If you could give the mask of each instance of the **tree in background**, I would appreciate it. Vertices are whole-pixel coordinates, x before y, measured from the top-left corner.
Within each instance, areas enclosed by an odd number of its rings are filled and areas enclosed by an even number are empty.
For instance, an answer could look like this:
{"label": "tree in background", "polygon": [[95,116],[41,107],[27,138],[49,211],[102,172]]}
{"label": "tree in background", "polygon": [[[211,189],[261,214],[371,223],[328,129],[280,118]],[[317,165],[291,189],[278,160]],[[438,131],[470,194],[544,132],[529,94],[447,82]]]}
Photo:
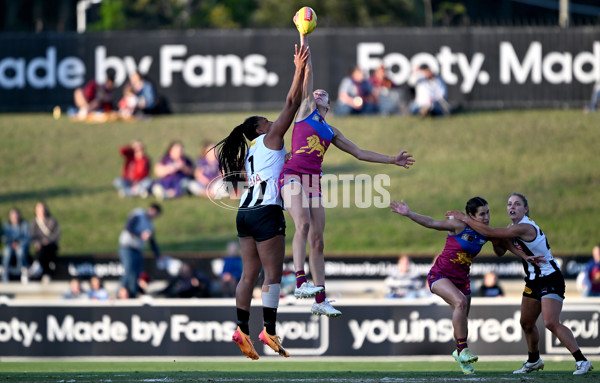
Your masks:
{"label": "tree in background", "polygon": [[[230,0],[102,0],[100,4],[95,3],[86,11],[89,31],[110,30],[205,29],[272,28],[290,28],[292,15],[303,6],[310,6],[317,12],[319,26],[332,28],[343,27],[357,28],[418,26],[422,27],[518,25],[525,26],[558,25],[558,1],[549,0],[532,2],[507,0],[484,1],[478,0]],[[74,31],[76,27],[76,6],[81,0],[0,0],[0,32],[13,31],[26,31],[39,33],[47,31]],[[570,25],[600,25],[600,6],[597,0],[570,0],[571,20]]]}
{"label": "tree in background", "polygon": [[416,19],[422,12],[420,1],[410,0],[336,0],[318,1],[314,0],[296,1],[261,0],[252,20],[261,27],[289,27],[291,17],[285,18],[280,15],[292,15],[303,6],[313,7],[318,16],[318,26],[323,27],[392,27],[417,25]]}

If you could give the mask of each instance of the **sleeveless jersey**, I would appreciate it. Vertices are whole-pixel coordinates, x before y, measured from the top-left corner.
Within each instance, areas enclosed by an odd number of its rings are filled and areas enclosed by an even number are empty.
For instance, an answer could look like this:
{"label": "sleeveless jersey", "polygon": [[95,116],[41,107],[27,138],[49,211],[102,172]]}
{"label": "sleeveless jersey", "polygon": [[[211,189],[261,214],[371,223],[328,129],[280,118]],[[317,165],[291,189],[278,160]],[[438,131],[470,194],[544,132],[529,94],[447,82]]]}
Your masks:
{"label": "sleeveless jersey", "polygon": [[533,280],[539,277],[546,276],[560,270],[553,257],[551,252],[549,243],[545,235],[539,227],[529,217],[525,216],[519,223],[528,224],[532,225],[536,229],[536,238],[529,242],[525,241],[520,238],[514,238],[513,243],[515,246],[529,256],[543,255],[547,263],[540,263],[540,266],[535,266],[523,260],[522,261],[527,280]]}
{"label": "sleeveless jersey", "polygon": [[242,196],[239,207],[240,209],[264,206],[265,205],[276,205],[283,206],[282,200],[278,190],[278,179],[285,160],[286,149],[283,147],[279,150],[271,150],[264,145],[264,141],[265,133],[251,142],[246,156],[245,165],[248,181],[248,188]]}
{"label": "sleeveless jersey", "polygon": [[444,276],[454,283],[459,284],[466,284],[470,283],[470,268],[473,258],[480,252],[482,247],[487,241],[487,237],[475,231],[467,225],[462,232],[456,235],[452,235],[448,234],[445,246],[441,254],[437,257],[433,266],[430,272],[431,274]]}
{"label": "sleeveless jersey", "polygon": [[334,136],[334,132],[320,115],[317,108],[307,118],[294,124],[292,139],[292,156],[283,167],[283,171],[290,170],[296,174],[321,174],[321,166],[323,161],[323,157],[331,142]]}

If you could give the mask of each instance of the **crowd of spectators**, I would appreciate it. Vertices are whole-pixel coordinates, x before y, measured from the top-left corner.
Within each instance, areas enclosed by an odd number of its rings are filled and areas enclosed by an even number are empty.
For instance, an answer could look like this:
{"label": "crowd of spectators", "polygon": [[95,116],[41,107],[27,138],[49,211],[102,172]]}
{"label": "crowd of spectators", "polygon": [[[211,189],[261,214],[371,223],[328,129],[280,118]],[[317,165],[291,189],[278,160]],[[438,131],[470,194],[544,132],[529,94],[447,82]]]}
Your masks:
{"label": "crowd of spectators", "polygon": [[112,69],[108,69],[100,82],[95,79],[90,80],[82,87],[76,88],[73,94],[74,106],[68,109],[68,115],[72,120],[83,121],[100,122],[146,118],[151,115],[170,113],[169,108],[165,99],[157,94],[156,89],[151,80],[143,76],[137,71],[131,72],[128,79],[122,87],[122,96],[118,99],[115,94],[116,87],[115,78],[116,72]]}
{"label": "crowd of spectators", "polygon": [[[144,144],[138,139],[129,144],[118,149],[123,159],[123,164],[121,175],[113,180],[113,184],[121,197],[128,197],[137,196],[145,198],[151,195],[160,200],[177,198],[186,195],[192,195],[206,197],[212,197],[226,192],[219,177],[218,160],[212,142],[203,142],[195,161],[185,153],[183,142],[175,140],[170,143],[158,163],[152,167],[152,161],[146,152]],[[152,178],[152,169],[154,173]]]}
{"label": "crowd of spectators", "polygon": [[56,268],[57,254],[59,249],[60,229],[58,222],[52,215],[45,202],[39,200],[35,205],[33,218],[29,221],[23,218],[19,209],[15,208],[10,209],[8,219],[2,227],[1,234],[3,246],[2,255],[2,282],[8,282],[15,276],[19,277],[22,283],[28,283],[30,279],[38,279],[44,282],[50,282]]}
{"label": "crowd of spectators", "polygon": [[387,74],[385,66],[381,65],[374,70],[368,77],[359,66],[352,67],[347,76],[342,79],[338,89],[336,106],[334,111],[337,116],[356,115],[380,115],[384,116],[412,114],[424,117],[447,116],[453,112],[447,99],[447,89],[443,79],[425,64],[414,68],[406,86],[396,86]]}

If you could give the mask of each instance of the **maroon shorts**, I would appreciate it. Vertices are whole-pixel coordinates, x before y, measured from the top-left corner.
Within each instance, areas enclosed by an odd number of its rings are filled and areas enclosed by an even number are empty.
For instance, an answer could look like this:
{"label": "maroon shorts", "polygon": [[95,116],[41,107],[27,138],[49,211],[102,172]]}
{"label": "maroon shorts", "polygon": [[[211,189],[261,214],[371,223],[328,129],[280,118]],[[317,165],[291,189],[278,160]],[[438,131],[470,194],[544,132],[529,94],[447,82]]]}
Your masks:
{"label": "maroon shorts", "polygon": [[470,282],[464,283],[457,283],[446,277],[442,275],[437,274],[433,274],[430,272],[427,277],[427,281],[431,291],[433,283],[439,280],[444,278],[448,279],[466,296],[471,295]]}
{"label": "maroon shorts", "polygon": [[279,191],[285,185],[291,183],[298,183],[302,189],[306,194],[308,198],[321,197],[321,174],[303,174],[297,173],[290,169],[287,169],[281,173],[279,180]]}

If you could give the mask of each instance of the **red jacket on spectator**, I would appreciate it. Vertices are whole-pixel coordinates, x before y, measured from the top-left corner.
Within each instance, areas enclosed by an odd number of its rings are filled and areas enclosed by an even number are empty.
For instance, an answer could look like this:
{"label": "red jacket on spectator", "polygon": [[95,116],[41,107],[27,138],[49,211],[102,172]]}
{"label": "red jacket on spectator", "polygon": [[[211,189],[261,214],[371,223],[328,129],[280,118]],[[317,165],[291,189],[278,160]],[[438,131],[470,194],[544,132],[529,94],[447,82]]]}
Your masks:
{"label": "red jacket on spectator", "polygon": [[112,93],[112,89],[107,88],[107,86],[99,84],[94,80],[90,80],[85,86],[83,90],[84,96],[88,102],[96,99],[99,103],[99,108],[103,111],[111,111],[113,108]]}
{"label": "red jacket on spectator", "polygon": [[149,176],[150,172],[151,165],[150,160],[147,156],[139,157],[135,157],[134,152],[131,146],[124,146],[120,148],[120,152],[125,158],[125,163],[123,167],[122,176],[123,179],[136,183]]}

